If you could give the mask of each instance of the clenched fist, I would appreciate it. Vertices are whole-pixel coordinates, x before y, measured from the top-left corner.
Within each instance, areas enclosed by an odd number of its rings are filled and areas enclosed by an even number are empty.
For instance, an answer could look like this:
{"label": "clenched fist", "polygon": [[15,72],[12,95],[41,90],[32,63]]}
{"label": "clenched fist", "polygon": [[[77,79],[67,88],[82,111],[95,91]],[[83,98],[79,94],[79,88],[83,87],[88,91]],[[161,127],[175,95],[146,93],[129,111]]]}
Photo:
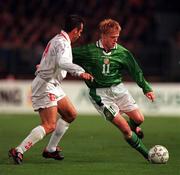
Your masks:
{"label": "clenched fist", "polygon": [[88,73],[82,73],[80,74],[80,78],[81,78],[85,80],[89,80],[93,81],[93,79],[94,79],[92,75]]}

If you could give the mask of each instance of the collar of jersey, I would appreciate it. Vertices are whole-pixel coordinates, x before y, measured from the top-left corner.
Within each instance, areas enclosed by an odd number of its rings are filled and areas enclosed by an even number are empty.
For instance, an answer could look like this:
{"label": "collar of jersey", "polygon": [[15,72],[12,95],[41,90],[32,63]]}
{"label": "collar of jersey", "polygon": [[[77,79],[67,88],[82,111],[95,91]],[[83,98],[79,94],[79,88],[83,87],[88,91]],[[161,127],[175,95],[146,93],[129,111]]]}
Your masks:
{"label": "collar of jersey", "polygon": [[70,44],[71,42],[71,41],[69,37],[69,35],[64,31],[62,29],[60,35],[64,37]]}
{"label": "collar of jersey", "polygon": [[[103,41],[99,40],[97,41],[96,42],[96,46],[100,48],[104,49],[103,44],[102,46],[102,42]],[[117,43],[116,45],[110,50],[117,49]]]}

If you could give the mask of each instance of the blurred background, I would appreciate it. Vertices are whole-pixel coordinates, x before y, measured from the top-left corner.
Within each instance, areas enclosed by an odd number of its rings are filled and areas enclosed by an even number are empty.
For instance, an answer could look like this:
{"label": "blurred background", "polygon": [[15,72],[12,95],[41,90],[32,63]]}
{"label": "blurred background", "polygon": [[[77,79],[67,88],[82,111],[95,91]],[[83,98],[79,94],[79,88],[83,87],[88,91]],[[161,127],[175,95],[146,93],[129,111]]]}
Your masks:
{"label": "blurred background", "polygon": [[[112,18],[118,21],[122,27],[122,31],[118,42],[131,51],[142,69],[147,80],[153,85],[153,89],[156,95],[156,100],[153,104],[147,100],[138,86],[126,73],[124,77],[124,81],[131,94],[132,94],[143,113],[148,116],[154,115],[155,116],[159,115],[164,116],[180,115],[180,56],[180,7],[177,0],[166,1],[160,0],[84,0],[80,1],[76,0],[33,0],[29,1],[23,0],[0,0],[0,113],[12,113],[33,112],[31,101],[31,84],[36,69],[36,65],[40,62],[43,51],[49,40],[59,32],[64,23],[64,17],[70,14],[79,14],[85,19],[86,25],[82,36],[76,45],[80,45],[95,42],[98,36],[96,30],[99,22],[106,18]],[[62,86],[65,92],[70,98],[80,114],[97,114],[97,112],[89,101],[87,88],[82,81],[78,81],[74,78],[68,75]]]}
{"label": "blurred background", "polygon": [[0,0],[0,79],[31,79],[34,77],[35,65],[39,63],[44,48],[48,41],[56,34],[60,32],[60,27],[64,21],[64,17],[68,14],[79,14],[83,16],[86,22],[86,27],[82,37],[79,43],[82,44],[93,42],[97,39],[96,27],[99,21],[105,18],[112,18],[118,21],[122,27],[121,37],[120,35],[119,43],[129,49],[134,55],[144,72],[144,73],[148,80],[155,82],[180,82],[180,7],[176,1],[150,0],[115,0],[111,1],[107,0],[85,0],[81,1],[75,0],[33,0],[29,1],[21,0]]}

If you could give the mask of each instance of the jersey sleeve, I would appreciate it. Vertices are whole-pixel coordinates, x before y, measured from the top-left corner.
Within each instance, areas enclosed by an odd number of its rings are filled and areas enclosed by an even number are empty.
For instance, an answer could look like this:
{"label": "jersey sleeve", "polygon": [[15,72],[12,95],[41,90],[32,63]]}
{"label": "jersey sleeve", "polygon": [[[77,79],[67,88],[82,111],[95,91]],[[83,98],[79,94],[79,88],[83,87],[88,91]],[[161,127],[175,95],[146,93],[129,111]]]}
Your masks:
{"label": "jersey sleeve", "polygon": [[139,87],[141,87],[145,95],[147,92],[151,92],[152,90],[151,86],[150,85],[145,79],[142,71],[138,64],[131,53],[129,51],[125,51],[125,65],[133,79],[135,80]]}
{"label": "jersey sleeve", "polygon": [[72,53],[71,46],[69,45],[64,44],[66,43],[60,43],[56,46],[55,50],[56,48],[57,58],[57,64],[61,69],[65,70],[71,74],[71,75],[76,76],[80,76],[80,74],[85,72],[85,70],[81,67],[78,65],[73,63],[72,60]]}

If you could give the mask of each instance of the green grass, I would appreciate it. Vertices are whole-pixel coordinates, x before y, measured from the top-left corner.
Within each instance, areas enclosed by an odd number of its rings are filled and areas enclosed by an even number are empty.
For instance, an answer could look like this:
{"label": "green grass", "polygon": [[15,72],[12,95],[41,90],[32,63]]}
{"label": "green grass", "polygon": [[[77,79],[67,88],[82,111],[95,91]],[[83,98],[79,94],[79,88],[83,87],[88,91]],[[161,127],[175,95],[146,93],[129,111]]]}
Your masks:
{"label": "green grass", "polygon": [[58,174],[65,175],[180,175],[180,118],[165,118],[155,117],[153,118],[147,117],[142,127],[145,133],[144,143],[149,148],[157,143],[165,146],[168,148],[170,155],[170,159],[168,163],[164,165],[151,164],[145,161],[142,156],[128,145],[124,140],[121,133],[112,125],[104,120],[99,116],[79,116],[75,122],[71,126],[62,140],[61,144],[65,158],[63,161],[48,160],[41,157],[42,151],[48,142],[49,136],[30,149],[24,156],[24,161],[23,165],[17,166],[10,163],[7,154],[9,149],[18,145],[22,141],[32,128],[38,125],[39,121],[38,115],[0,115],[0,175],[60,175]]}

